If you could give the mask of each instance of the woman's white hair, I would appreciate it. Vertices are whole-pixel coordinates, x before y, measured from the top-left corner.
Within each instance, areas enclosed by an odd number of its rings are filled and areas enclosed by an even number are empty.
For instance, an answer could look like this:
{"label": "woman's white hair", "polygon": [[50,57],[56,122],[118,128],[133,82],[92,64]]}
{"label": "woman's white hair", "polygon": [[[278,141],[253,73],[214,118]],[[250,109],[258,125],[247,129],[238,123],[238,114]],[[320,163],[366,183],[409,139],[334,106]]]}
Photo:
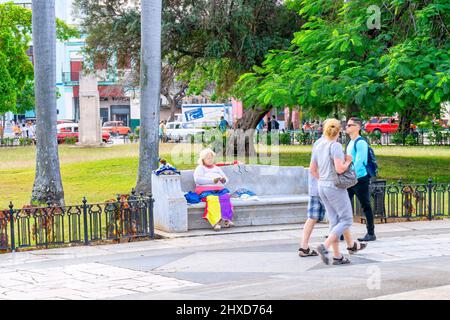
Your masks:
{"label": "woman's white hair", "polygon": [[211,149],[210,148],[206,148],[200,152],[200,154],[198,162],[199,165],[204,165],[203,160],[206,159],[209,154],[212,154],[214,158],[216,156],[215,152]]}

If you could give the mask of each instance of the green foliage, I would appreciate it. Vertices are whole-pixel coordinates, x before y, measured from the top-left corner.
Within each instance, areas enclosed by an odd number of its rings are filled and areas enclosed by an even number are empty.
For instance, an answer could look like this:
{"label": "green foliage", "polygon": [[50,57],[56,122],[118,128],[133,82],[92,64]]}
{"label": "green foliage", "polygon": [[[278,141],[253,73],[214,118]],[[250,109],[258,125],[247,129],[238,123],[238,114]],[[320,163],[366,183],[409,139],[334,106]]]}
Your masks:
{"label": "green foliage", "polygon": [[16,139],[14,138],[2,138],[4,139],[0,139],[0,146],[4,146],[8,147],[9,145],[9,147],[14,146]]}
{"label": "green foliage", "polygon": [[397,145],[403,144],[404,138],[404,137],[403,133],[400,133],[399,132],[392,134],[391,141],[391,142]]}
{"label": "green foliage", "polygon": [[279,141],[281,145],[291,145],[291,137],[290,133],[280,133]]}
{"label": "green foliage", "polygon": [[423,131],[427,130],[432,129],[433,125],[431,121],[422,121],[418,123],[417,122],[417,127],[418,129]]}
{"label": "green foliage", "polygon": [[[28,80],[27,80],[21,92],[19,92],[17,96],[16,107],[16,112],[19,114],[25,114],[26,112],[34,109],[35,102],[34,87],[34,81]],[[57,94],[57,96],[60,95],[58,89]]]}
{"label": "green foliage", "polygon": [[293,7],[297,7],[302,18],[308,20],[294,36],[291,47],[287,50],[274,50],[268,53],[264,62],[250,73],[244,74],[240,79],[237,94],[248,106],[255,105],[267,107],[300,105],[306,109],[313,110],[317,115],[326,116],[339,110],[345,111],[347,115],[356,115],[366,118],[375,115],[391,115],[398,112],[402,118],[411,121],[428,116],[439,116],[441,103],[450,100],[450,46],[449,42],[450,8],[448,0],[420,1],[377,0],[369,3],[381,7],[381,30],[369,30],[366,24],[371,15],[367,12],[367,1],[353,0],[346,3],[334,0],[304,0],[290,2]]}
{"label": "green foliage", "polygon": [[33,139],[25,137],[19,137],[19,145],[22,146],[28,146],[33,144]]}
{"label": "green foliage", "polygon": [[417,145],[417,141],[416,137],[412,134],[408,134],[405,139],[405,145],[410,146],[412,146]]}
{"label": "green foliage", "polygon": [[299,142],[299,143],[303,145],[307,145],[312,144],[313,138],[311,133],[309,132],[300,132],[295,134],[295,140]]}
{"label": "green foliage", "polygon": [[[201,92],[214,82],[215,98],[219,100],[230,93],[240,75],[251,70],[252,66],[262,63],[265,55],[269,49],[289,47],[292,34],[299,26],[299,18],[295,11],[277,0],[163,0],[163,12],[162,53],[163,61],[175,69],[176,79],[168,78],[167,84],[173,85],[174,80],[189,84],[188,95]],[[75,11],[82,19],[82,30],[87,34],[85,54],[93,66],[97,61],[113,68],[117,60],[125,56],[131,57],[132,70],[139,76],[140,50],[140,8],[136,6],[124,6],[124,0],[110,0],[106,2],[100,2],[96,0],[74,0]],[[163,88],[166,84],[164,71],[163,74]]]}
{"label": "green foliage", "polygon": [[[21,113],[30,110],[34,107],[34,90],[32,80],[34,76],[33,66],[29,58],[26,53],[31,42],[32,20],[31,10],[15,4],[11,2],[0,4],[0,114],[10,111]],[[66,40],[71,37],[79,36],[77,31],[58,19],[57,22],[57,35],[59,40]]]}
{"label": "green foliage", "polygon": [[381,144],[381,133],[378,131],[374,132],[372,132],[367,135],[371,144]]}
{"label": "green foliage", "polygon": [[65,137],[64,139],[64,143],[69,145],[73,145],[76,144],[77,140],[77,138],[75,137]]}
{"label": "green foliage", "polygon": [[139,140],[139,135],[134,133],[135,134],[131,133],[128,136],[129,139],[131,143],[136,142]]}

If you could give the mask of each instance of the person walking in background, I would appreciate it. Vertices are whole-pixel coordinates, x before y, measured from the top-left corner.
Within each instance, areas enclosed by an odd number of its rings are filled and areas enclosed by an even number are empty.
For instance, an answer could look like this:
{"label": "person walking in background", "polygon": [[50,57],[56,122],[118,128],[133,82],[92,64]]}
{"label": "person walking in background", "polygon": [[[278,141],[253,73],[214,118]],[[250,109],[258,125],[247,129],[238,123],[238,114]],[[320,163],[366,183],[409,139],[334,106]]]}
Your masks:
{"label": "person walking in background", "polygon": [[159,138],[160,142],[163,142],[163,121],[160,121],[159,128]]}
{"label": "person walking in background", "polygon": [[229,124],[227,120],[225,120],[224,116],[221,116],[219,126],[219,130],[223,133],[225,133],[229,127]]}
{"label": "person walking in background", "polygon": [[256,128],[257,133],[259,134],[263,131],[265,123],[263,118],[262,120],[261,118],[261,120],[258,124]]}
{"label": "person walking in background", "polygon": [[167,138],[167,120],[164,120],[163,125],[163,142],[166,143],[167,143],[168,139]]}
{"label": "person walking in background", "polygon": [[274,130],[279,130],[280,126],[279,122],[276,120],[276,116],[274,115],[272,116],[271,125],[271,129]]}
{"label": "person walking in background", "polygon": [[22,123],[21,130],[22,139],[23,138],[28,138],[28,128],[26,124],[24,123]]}
{"label": "person walking in background", "polygon": [[35,133],[35,128],[33,124],[34,123],[29,122],[28,121],[27,126],[28,137],[33,140],[34,143]]}
{"label": "person walking in background", "polygon": [[[324,125],[324,138],[319,140],[313,150],[310,167],[311,174],[319,180],[318,185],[319,195],[325,207],[330,224],[330,232],[325,242],[317,247],[317,251],[325,264],[332,264],[337,265],[350,263],[350,260],[340,253],[339,248],[339,238],[345,231],[349,230],[353,222],[353,212],[349,197],[346,189],[336,188],[334,179],[335,175],[344,173],[352,163],[352,157],[349,155],[344,155],[341,144],[337,142],[341,126],[339,121],[335,119],[327,119]],[[354,253],[365,248],[367,244],[361,243],[356,243],[356,249],[351,253]],[[331,263],[328,248],[333,247],[333,258]],[[353,243],[349,233],[346,233],[348,243]],[[348,250],[354,248],[347,248]]]}
{"label": "person walking in background", "polygon": [[352,202],[355,195],[358,199],[363,210],[366,220],[367,233],[363,238],[359,238],[360,241],[376,241],[374,221],[374,217],[370,201],[369,184],[370,186],[370,176],[367,170],[369,144],[360,136],[362,123],[361,119],[353,117],[349,119],[346,129],[346,133],[350,136],[351,140],[347,146],[347,154],[352,155],[358,182],[356,185],[348,189],[348,193],[349,197]]}

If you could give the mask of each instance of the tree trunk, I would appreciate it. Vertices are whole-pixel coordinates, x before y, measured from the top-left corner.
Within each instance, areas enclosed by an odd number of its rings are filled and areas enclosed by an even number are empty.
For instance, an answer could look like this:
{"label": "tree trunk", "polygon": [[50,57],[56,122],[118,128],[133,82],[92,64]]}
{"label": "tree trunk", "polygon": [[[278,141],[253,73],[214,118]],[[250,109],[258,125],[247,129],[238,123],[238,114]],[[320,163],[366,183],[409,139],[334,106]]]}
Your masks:
{"label": "tree trunk", "polygon": [[35,86],[36,120],[36,174],[31,199],[32,203],[43,204],[49,200],[52,204],[64,206],[64,193],[61,180],[60,167],[56,134],[57,119],[56,96],[56,31],[55,0],[48,0],[46,1],[32,1],[32,25],[33,31]]}
{"label": "tree trunk", "polygon": [[229,134],[227,138],[226,149],[226,154],[227,160],[234,159],[239,156],[240,157],[244,156],[247,158],[256,156],[253,139],[256,127],[263,118],[270,110],[259,110],[252,108],[245,111],[242,118],[237,121],[233,129],[229,130]]}
{"label": "tree trunk", "polygon": [[346,118],[347,122],[351,117],[360,117],[361,113],[361,109],[360,108],[357,104],[353,103],[351,104],[346,106]]}
{"label": "tree trunk", "polygon": [[172,99],[169,100],[169,104],[170,112],[169,122],[173,122],[175,119],[175,114],[177,110],[177,108],[178,100]]}
{"label": "tree trunk", "polygon": [[411,130],[411,125],[413,120],[412,118],[412,114],[413,110],[411,109],[407,109],[400,113],[400,121],[398,129],[398,132],[403,134],[405,137]]}
{"label": "tree trunk", "polygon": [[5,113],[2,117],[2,121],[1,128],[2,128],[0,132],[0,140],[2,141],[4,137],[4,133],[6,128],[6,117]]}
{"label": "tree trunk", "polygon": [[152,170],[156,169],[158,165],[159,144],[158,133],[160,114],[161,65],[161,28],[162,0],[141,0],[141,77],[140,81],[141,91],[141,101],[140,112],[141,116],[140,145],[139,164],[136,191],[151,194],[151,182]]}
{"label": "tree trunk", "polygon": [[289,108],[289,110],[287,122],[286,129],[284,130],[288,131],[291,130],[292,122],[292,117],[293,109],[291,108]]}

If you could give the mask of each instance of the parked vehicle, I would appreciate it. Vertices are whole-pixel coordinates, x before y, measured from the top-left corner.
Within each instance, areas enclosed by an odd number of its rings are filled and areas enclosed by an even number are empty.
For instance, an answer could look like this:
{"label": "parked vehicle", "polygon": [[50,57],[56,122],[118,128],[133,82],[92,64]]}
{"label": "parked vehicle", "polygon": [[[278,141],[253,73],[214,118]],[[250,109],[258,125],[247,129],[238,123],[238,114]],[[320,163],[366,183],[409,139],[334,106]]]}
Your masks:
{"label": "parked vehicle", "polygon": [[127,135],[131,132],[131,128],[124,125],[125,124],[121,121],[110,121],[104,123],[102,130],[109,132],[112,135]]}
{"label": "parked vehicle", "polygon": [[399,125],[398,121],[393,117],[374,117],[369,120],[369,121],[365,126],[364,130],[370,133],[393,133],[397,132]]}
{"label": "parked vehicle", "polygon": [[[76,138],[76,142],[80,141],[79,140],[79,128],[78,123],[64,123],[57,125],[57,137],[58,143],[64,143],[66,138],[70,138],[72,137]],[[105,143],[109,142],[111,137],[110,133],[102,130],[102,141]]]}
{"label": "parked vehicle", "polygon": [[72,123],[76,123],[72,120],[57,120],[57,124]]}
{"label": "parked vehicle", "polygon": [[186,123],[194,123],[196,127],[214,127],[218,125],[222,116],[231,125],[233,124],[232,105],[230,104],[184,104],[181,106],[182,110],[182,120],[177,120],[173,122],[176,122],[180,121]]}
{"label": "parked vehicle", "polygon": [[192,137],[199,133],[204,133],[205,131],[204,129],[196,128],[194,124],[192,123],[172,122],[170,122],[166,124],[166,132],[167,140],[177,141],[178,142],[184,140],[190,141],[191,137]]}

